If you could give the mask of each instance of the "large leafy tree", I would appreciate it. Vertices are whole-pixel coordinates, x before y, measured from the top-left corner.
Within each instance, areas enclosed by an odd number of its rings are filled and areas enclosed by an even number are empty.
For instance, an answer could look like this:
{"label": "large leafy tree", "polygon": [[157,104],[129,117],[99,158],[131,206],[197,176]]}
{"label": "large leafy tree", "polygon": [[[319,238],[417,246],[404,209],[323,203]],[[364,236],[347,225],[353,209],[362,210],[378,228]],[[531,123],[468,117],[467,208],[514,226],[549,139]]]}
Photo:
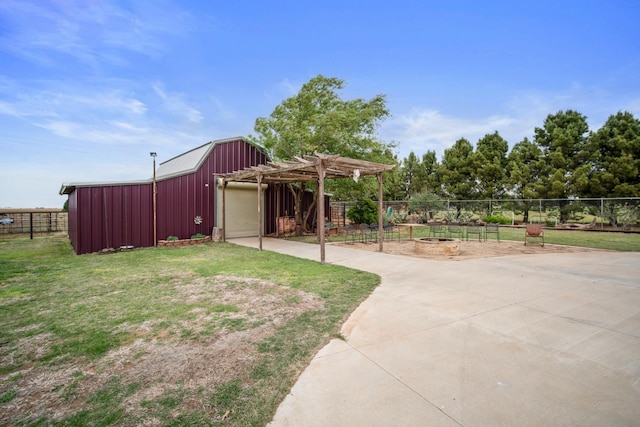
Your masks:
{"label": "large leafy tree", "polygon": [[619,112],[615,115],[611,115],[602,127],[589,137],[589,150],[593,167],[592,175],[589,180],[589,186],[587,196],[594,197],[640,197],[640,121],[628,112]]}
{"label": "large leafy tree", "polygon": [[478,141],[476,148],[476,174],[478,185],[479,197],[486,199],[493,199],[500,198],[504,195],[505,190],[508,144],[506,140],[501,137],[497,131],[492,134],[488,134]]}
{"label": "large leafy tree", "polygon": [[[339,179],[326,181],[325,185],[326,191],[332,194],[332,200],[344,200],[351,201],[365,198],[373,200],[377,200],[378,196],[378,182],[376,176],[365,176],[360,178],[357,182],[350,179]],[[383,198],[386,200],[404,199],[404,195],[402,179],[400,168],[394,168],[393,170],[384,172],[383,189]],[[368,160],[388,164],[399,164],[400,162],[390,148],[379,154],[375,154],[363,160]]]}
{"label": "large leafy tree", "polygon": [[[389,115],[384,95],[377,95],[368,100],[359,98],[350,100],[342,99],[339,92],[344,86],[344,80],[318,75],[303,85],[296,95],[286,99],[274,109],[270,116],[257,118],[253,129],[258,134],[253,138],[268,150],[273,160],[287,160],[297,156],[311,155],[315,152],[325,153],[366,160],[379,161],[386,159],[386,163],[391,163],[393,159],[389,146],[380,141],[377,136],[377,129],[380,122]],[[301,209],[302,195],[305,189],[305,184],[289,186],[295,200],[295,216],[296,224],[301,225],[305,224]],[[332,183],[335,189],[340,189],[340,184],[327,182],[327,190],[332,191]],[[349,191],[352,187],[342,191]]]}
{"label": "large leafy tree", "polygon": [[[548,167],[549,176],[545,177],[544,197],[566,199],[579,196],[588,186],[588,179],[591,168],[587,146],[588,125],[585,116],[573,110],[568,110],[548,115],[542,128],[535,128],[535,142],[543,149],[543,157]],[[567,201],[560,201],[560,220],[565,223],[569,214]]]}

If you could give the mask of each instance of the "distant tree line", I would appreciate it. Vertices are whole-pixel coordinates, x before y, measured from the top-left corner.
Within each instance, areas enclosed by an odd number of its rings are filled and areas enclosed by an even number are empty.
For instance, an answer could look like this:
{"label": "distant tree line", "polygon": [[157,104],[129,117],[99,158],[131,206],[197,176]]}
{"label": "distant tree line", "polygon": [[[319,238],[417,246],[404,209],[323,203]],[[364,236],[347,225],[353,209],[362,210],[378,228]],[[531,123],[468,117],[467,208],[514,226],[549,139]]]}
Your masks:
{"label": "distant tree line", "polygon": [[628,112],[620,112],[610,116],[604,125],[595,132],[590,131],[585,116],[576,111],[567,110],[548,115],[542,127],[535,128],[533,141],[526,138],[515,144],[509,151],[509,144],[497,131],[480,139],[474,147],[467,139],[461,138],[448,148],[439,162],[434,151],[428,151],[420,158],[413,152],[399,162],[399,167],[388,177],[384,197],[390,200],[407,200],[425,193],[448,200],[519,199],[552,199],[634,197],[640,196],[640,121]]}
{"label": "distant tree line", "polygon": [[[590,131],[585,116],[574,110],[561,111],[547,116],[541,128],[535,128],[533,141],[526,138],[511,147],[498,131],[484,136],[474,145],[463,137],[445,151],[440,162],[434,151],[428,151],[419,158],[413,151],[401,161],[394,152],[395,144],[382,142],[377,135],[378,125],[389,115],[384,94],[368,99],[343,100],[340,95],[344,80],[318,75],[302,86],[299,92],[278,105],[269,116],[256,119],[254,141],[266,149],[273,160],[281,161],[320,152],[385,163],[395,163],[399,166],[384,176],[384,196],[386,200],[410,200],[419,196],[423,199],[472,200],[499,199],[560,199],[561,220],[567,219],[562,204],[573,198],[640,197],[640,121],[628,112],[620,112],[609,117],[605,124],[595,132]],[[358,180],[340,179],[327,182],[325,188],[335,201],[356,201],[364,198],[377,199],[378,185],[374,176]],[[300,207],[301,195],[308,190],[316,190],[314,185],[293,184],[288,187],[296,200],[295,218],[298,224],[304,223]],[[529,211],[527,206],[519,206],[525,212]]]}

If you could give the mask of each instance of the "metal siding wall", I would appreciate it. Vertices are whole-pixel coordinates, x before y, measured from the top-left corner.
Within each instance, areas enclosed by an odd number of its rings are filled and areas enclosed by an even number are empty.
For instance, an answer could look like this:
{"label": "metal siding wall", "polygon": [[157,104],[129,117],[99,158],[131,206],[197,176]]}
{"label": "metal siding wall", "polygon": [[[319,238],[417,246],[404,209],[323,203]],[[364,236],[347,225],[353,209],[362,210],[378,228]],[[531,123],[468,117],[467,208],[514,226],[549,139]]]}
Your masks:
{"label": "metal siding wall", "polygon": [[[87,187],[77,188],[69,197],[69,234],[71,242],[77,254],[96,252],[109,247],[115,248],[126,245],[137,247],[153,246],[152,184],[142,184],[107,187]],[[213,229],[215,208],[213,194],[216,188],[213,173],[228,173],[267,162],[266,156],[254,147],[241,139],[216,145],[199,170],[191,174],[157,182],[157,238],[164,239],[171,234],[185,239],[198,232],[209,235]],[[265,219],[266,232],[275,232],[275,193],[270,188],[267,192]],[[193,222],[196,215],[203,217],[203,223],[199,226]]]}
{"label": "metal siding wall", "polygon": [[69,220],[70,238],[76,254],[82,254],[96,252],[108,248],[118,248],[122,246],[147,247],[153,245],[152,231],[151,184],[146,184],[136,185],[89,187],[77,188],[70,196],[69,207],[70,211]]}
{"label": "metal siding wall", "polygon": [[92,214],[91,216],[92,208],[92,188],[81,188],[76,190],[79,192],[78,199],[78,249],[77,253],[82,254],[91,252],[92,230]]}
{"label": "metal siding wall", "polygon": [[124,245],[124,236],[126,231],[123,219],[122,204],[123,206],[122,187],[118,186],[119,187],[106,187],[105,190],[107,196],[106,199],[108,203],[107,210],[109,212],[107,220],[109,224],[109,231],[110,235],[109,237],[110,247],[117,248]]}
{"label": "metal siding wall", "polygon": [[[128,225],[128,235],[129,241],[124,243],[127,245],[131,245],[136,247],[147,246],[142,244],[140,225],[140,219],[143,214],[140,203],[140,199],[142,186],[132,186],[127,189],[127,202],[126,207],[128,210],[128,215],[127,219]],[[147,223],[153,223],[153,212],[147,210]]]}
{"label": "metal siding wall", "polygon": [[[173,178],[158,183],[158,239],[164,239],[170,235],[176,236],[182,239],[190,238],[194,234],[200,232],[206,235],[210,233],[208,221],[204,220],[212,214],[211,206],[205,206],[204,198],[210,187],[205,187],[199,171],[191,174]],[[203,217],[203,224],[197,226],[194,222],[194,218],[198,215]]]}
{"label": "metal siding wall", "polygon": [[153,188],[152,184],[138,186],[136,189],[132,199],[139,215],[132,217],[132,227],[134,231],[135,240],[131,243],[135,246],[142,246],[146,247],[154,245],[153,238]]}
{"label": "metal siding wall", "polygon": [[139,208],[140,215],[135,220],[134,226],[139,230],[138,241],[140,246],[154,246],[153,237],[153,186],[149,183],[148,185],[140,186],[138,190],[139,191],[138,198],[140,202],[140,210]]}
{"label": "metal siding wall", "polygon": [[68,233],[71,244],[77,254],[78,252],[78,228],[79,224],[78,213],[78,203],[77,199],[79,194],[76,188],[72,193],[68,195]]}
{"label": "metal siding wall", "polygon": [[90,221],[90,235],[89,250],[86,252],[95,252],[106,247],[104,244],[104,235],[103,233],[105,229],[104,224],[103,193],[102,188],[90,188],[90,212],[91,217]]}

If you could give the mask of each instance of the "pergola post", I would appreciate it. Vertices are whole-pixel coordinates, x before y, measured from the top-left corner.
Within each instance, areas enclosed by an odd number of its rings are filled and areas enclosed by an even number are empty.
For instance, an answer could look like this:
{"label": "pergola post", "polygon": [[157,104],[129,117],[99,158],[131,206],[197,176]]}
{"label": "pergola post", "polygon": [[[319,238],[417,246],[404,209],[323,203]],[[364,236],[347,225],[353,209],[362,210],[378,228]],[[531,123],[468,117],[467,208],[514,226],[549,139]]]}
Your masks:
{"label": "pergola post", "polygon": [[277,185],[275,186],[276,190],[276,236],[280,238],[280,222],[281,200],[281,185]]}
{"label": "pergola post", "polygon": [[262,175],[258,173],[257,177],[258,193],[258,221],[259,225],[258,229],[259,233],[259,250],[262,251],[263,245],[263,232],[262,209],[262,190],[261,186],[262,182]]}
{"label": "pergola post", "polygon": [[[264,225],[262,215],[262,182],[268,184],[279,185],[296,182],[306,182],[317,180],[318,188],[317,211],[317,229],[321,250],[321,263],[325,263],[325,205],[324,200],[325,190],[325,179],[346,178],[356,179],[362,175],[376,175],[379,183],[379,207],[378,228],[379,250],[383,251],[384,229],[382,207],[383,190],[382,185],[382,172],[393,169],[396,165],[390,165],[325,154],[316,153],[312,156],[294,157],[294,159],[280,162],[271,162],[267,165],[256,165],[240,171],[222,175],[225,183],[229,181],[240,182],[258,182],[258,191],[259,249],[262,250],[263,231]],[[277,203],[277,217],[279,217],[281,206]],[[226,229],[223,208],[223,231]]]}
{"label": "pergola post", "polygon": [[383,205],[383,178],[382,173],[376,174],[379,188],[378,189],[378,234],[379,248],[379,252],[383,252],[384,229],[383,218],[383,211],[382,213]]}
{"label": "pergola post", "polygon": [[324,264],[325,260],[325,232],[324,234],[325,226],[324,185],[325,169],[323,160],[321,158],[316,167],[318,174],[318,192],[317,207],[316,211],[317,215],[317,232],[319,234],[321,257],[321,263]]}
{"label": "pergola post", "polygon": [[226,243],[226,191],[227,181],[223,179],[222,186],[222,241]]}

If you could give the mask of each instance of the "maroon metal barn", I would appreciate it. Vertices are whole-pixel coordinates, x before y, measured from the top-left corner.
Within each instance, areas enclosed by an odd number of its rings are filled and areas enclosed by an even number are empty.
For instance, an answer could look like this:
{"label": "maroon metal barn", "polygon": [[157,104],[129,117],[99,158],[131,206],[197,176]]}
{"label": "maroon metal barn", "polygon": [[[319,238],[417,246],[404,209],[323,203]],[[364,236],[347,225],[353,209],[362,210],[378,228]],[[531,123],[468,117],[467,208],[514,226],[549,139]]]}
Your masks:
{"label": "maroon metal barn", "polygon": [[[157,239],[165,239],[169,236],[175,236],[181,239],[188,238],[197,233],[210,235],[218,220],[220,205],[217,200],[220,196],[214,174],[224,174],[261,164],[267,164],[267,155],[258,147],[241,137],[212,141],[160,164],[156,172],[157,192]],[[71,183],[62,185],[60,193],[69,195],[69,237],[76,253],[81,254],[125,246],[146,247],[154,245],[153,214],[153,184],[152,179],[141,181],[113,183]],[[258,221],[256,211],[257,185],[237,184],[226,188],[227,209],[232,209],[233,215],[227,214],[226,237],[236,237],[246,235],[257,235]],[[266,233],[274,233],[276,229],[276,217],[292,207],[286,191],[277,192],[274,187],[265,190],[264,225]],[[276,214],[276,206],[282,211]]]}

